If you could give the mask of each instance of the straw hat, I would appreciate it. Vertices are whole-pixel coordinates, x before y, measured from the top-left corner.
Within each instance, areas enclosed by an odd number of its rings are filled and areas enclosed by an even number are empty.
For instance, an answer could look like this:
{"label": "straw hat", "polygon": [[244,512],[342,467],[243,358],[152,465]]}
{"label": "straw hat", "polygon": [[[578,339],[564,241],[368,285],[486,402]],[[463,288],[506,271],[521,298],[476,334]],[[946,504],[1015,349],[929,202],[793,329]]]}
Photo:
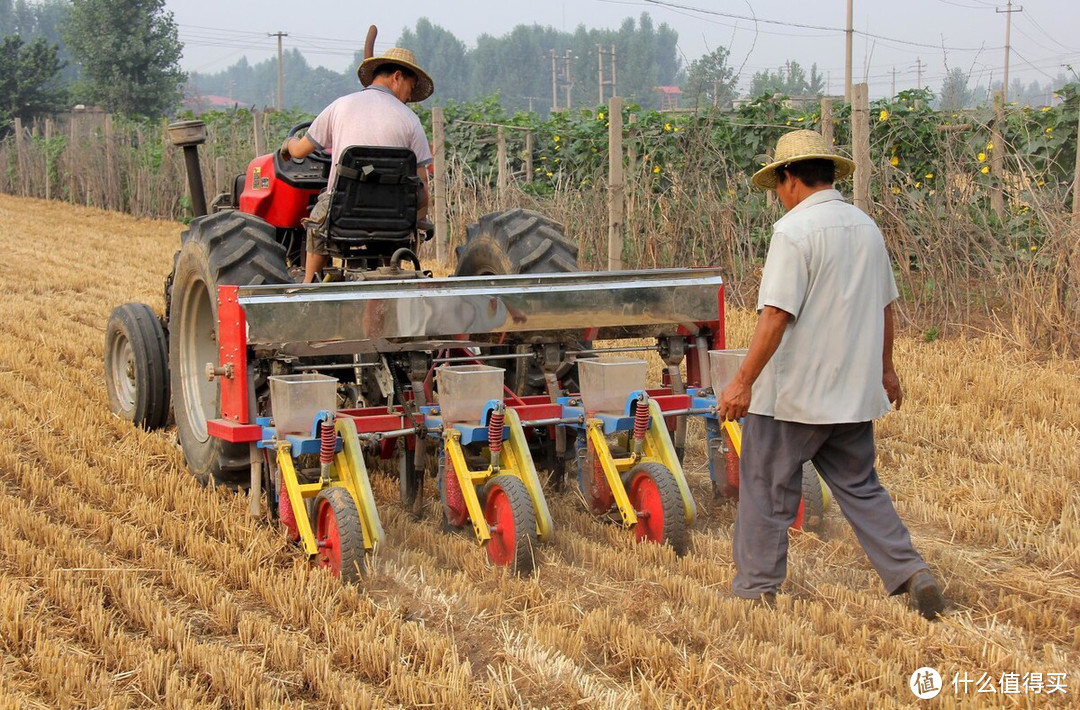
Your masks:
{"label": "straw hat", "polygon": [[835,179],[840,180],[852,174],[855,169],[855,163],[848,158],[838,155],[818,132],[803,129],[790,132],[780,137],[777,143],[774,160],[754,174],[752,178],[753,184],[762,189],[774,189],[777,183],[776,168],[795,162],[813,159],[829,159],[835,164]]}
{"label": "straw hat", "polygon": [[357,73],[362,86],[367,87],[372,83],[376,70],[381,66],[388,63],[394,63],[411,69],[417,76],[417,82],[409,98],[409,102],[420,102],[429,97],[434,91],[434,86],[431,77],[421,68],[417,65],[414,53],[407,49],[394,47],[386,51],[385,55],[370,57],[364,60],[357,69]]}

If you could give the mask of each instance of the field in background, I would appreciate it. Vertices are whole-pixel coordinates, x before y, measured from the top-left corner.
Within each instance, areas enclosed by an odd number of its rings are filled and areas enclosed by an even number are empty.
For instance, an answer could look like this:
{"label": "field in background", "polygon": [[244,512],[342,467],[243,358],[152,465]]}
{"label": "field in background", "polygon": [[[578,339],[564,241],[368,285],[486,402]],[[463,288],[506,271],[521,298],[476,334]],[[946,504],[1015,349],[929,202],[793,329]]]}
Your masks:
{"label": "field in background", "polygon": [[[688,557],[677,559],[665,548],[631,545],[628,534],[594,521],[572,493],[552,496],[556,541],[540,549],[537,575],[521,581],[491,567],[469,537],[442,535],[434,512],[415,522],[396,505],[396,481],[372,476],[389,542],[363,587],[345,587],[309,567],[267,522],[248,519],[243,497],[198,487],[185,470],[171,431],[145,433],[110,415],[103,386],[102,349],[107,313],[122,301],[144,301],[158,309],[181,226],[56,203],[0,196],[0,514],[0,706],[29,707],[474,707],[582,706],[603,708],[827,706],[837,709],[915,705],[907,680],[919,666],[934,666],[946,680],[941,707],[958,705],[950,682],[955,673],[970,676],[1068,672],[1068,695],[979,695],[970,686],[966,699],[992,705],[1071,706],[1080,687],[1080,391],[1080,363],[1051,356],[1027,356],[997,340],[899,338],[897,364],[908,394],[904,408],[879,424],[880,473],[923,554],[943,580],[953,608],[944,622],[931,625],[884,593],[839,512],[830,510],[825,539],[805,534],[793,540],[788,584],[774,612],[730,599],[732,503],[712,501],[704,459],[692,453],[687,472],[701,511]],[[732,346],[747,342],[753,319],[737,310],[728,315]]]}

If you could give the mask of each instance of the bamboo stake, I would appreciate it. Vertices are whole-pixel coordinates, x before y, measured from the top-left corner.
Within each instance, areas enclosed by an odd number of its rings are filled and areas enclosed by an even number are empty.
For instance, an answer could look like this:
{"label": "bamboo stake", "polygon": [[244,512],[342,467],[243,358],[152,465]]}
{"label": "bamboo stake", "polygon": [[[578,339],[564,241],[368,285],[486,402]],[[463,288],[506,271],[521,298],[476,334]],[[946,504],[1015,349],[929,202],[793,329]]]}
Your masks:
{"label": "bamboo stake", "polygon": [[623,159],[622,118],[623,101],[621,97],[612,97],[608,104],[609,116],[609,217],[608,270],[621,270],[623,266],[622,258],[623,248],[624,207],[625,188]]}
{"label": "bamboo stake", "polygon": [[17,155],[18,174],[20,183],[20,188],[19,193],[23,196],[27,196],[27,187],[24,150],[23,141],[23,125],[20,117],[14,118],[15,130],[15,140]]}
{"label": "bamboo stake", "polygon": [[52,119],[48,118],[45,121],[44,135],[45,141],[44,151],[45,167],[45,199],[50,200],[52,196],[51,193],[50,156],[49,144],[52,137],[53,124]]}
{"label": "bamboo stake", "polygon": [[441,264],[446,264],[448,260],[448,242],[449,234],[446,207],[446,163],[445,140],[445,121],[443,107],[434,107],[432,113],[432,125],[434,149],[434,163],[435,171],[434,175],[433,206],[435,217],[436,260]]}

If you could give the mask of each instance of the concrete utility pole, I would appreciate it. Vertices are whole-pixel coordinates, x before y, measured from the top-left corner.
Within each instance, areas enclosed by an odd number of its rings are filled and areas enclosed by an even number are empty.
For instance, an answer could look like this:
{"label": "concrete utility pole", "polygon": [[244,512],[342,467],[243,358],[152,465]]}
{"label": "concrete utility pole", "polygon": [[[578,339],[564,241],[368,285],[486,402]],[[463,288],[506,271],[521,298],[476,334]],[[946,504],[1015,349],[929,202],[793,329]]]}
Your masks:
{"label": "concrete utility pole", "polygon": [[1005,54],[1004,71],[1002,93],[1002,102],[1007,104],[1008,96],[1009,68],[1011,49],[1011,15],[1015,12],[1022,12],[1024,7],[1020,6],[1014,8],[1011,0],[1008,0],[1006,9],[994,8],[997,13],[1006,15]]}
{"label": "concrete utility pole", "polygon": [[[611,45],[610,52],[601,45],[597,43],[598,61],[598,104],[603,104],[605,100],[605,86],[611,86],[611,96],[617,95],[616,78],[615,45]],[[605,81],[604,66],[604,56],[610,56],[610,65],[609,78]]]}
{"label": "concrete utility pole", "polygon": [[278,110],[283,110],[283,75],[282,52],[282,38],[288,36],[288,34],[280,31],[275,33],[266,33],[271,37],[277,37],[277,101],[276,105]]}
{"label": "concrete utility pole", "polygon": [[605,52],[600,44],[597,44],[598,68],[598,105],[602,105],[604,100],[604,70],[603,61]]}
{"label": "concrete utility pole", "polygon": [[852,98],[852,62],[853,40],[853,0],[847,0],[846,43],[845,72],[845,102],[851,103]]}
{"label": "concrete utility pole", "polygon": [[916,59],[917,67],[917,87],[920,91],[922,87],[922,68],[921,57]]}
{"label": "concrete utility pole", "polygon": [[896,97],[896,70],[893,66],[892,71],[891,92],[890,97]]}
{"label": "concrete utility pole", "polygon": [[571,67],[572,51],[567,49],[564,58],[564,74],[566,87],[565,102],[565,109],[572,109],[572,91],[573,83],[571,79]]}
{"label": "concrete utility pole", "polygon": [[552,112],[558,111],[558,91],[557,87],[558,83],[558,75],[556,61],[556,53],[554,49],[550,50],[551,58],[552,90]]}

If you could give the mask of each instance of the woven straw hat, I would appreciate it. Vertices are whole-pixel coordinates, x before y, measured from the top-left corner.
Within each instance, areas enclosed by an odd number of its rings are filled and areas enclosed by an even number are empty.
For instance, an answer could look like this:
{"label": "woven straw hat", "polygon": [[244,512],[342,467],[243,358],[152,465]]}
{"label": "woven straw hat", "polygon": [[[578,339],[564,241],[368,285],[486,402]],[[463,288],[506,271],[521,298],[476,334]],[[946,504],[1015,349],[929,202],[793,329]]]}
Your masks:
{"label": "woven straw hat", "polygon": [[357,69],[358,78],[363,86],[367,87],[372,83],[376,70],[381,66],[388,63],[394,63],[411,69],[417,76],[417,81],[409,98],[409,102],[421,102],[430,96],[435,89],[430,75],[417,65],[414,53],[407,49],[394,47],[386,51],[385,55],[370,57],[364,60]]}
{"label": "woven straw hat", "polygon": [[835,164],[835,179],[839,180],[851,175],[855,169],[855,163],[848,158],[838,155],[818,132],[803,129],[790,132],[780,137],[777,144],[773,161],[755,173],[752,178],[753,184],[762,189],[774,189],[777,183],[776,172],[777,168],[794,162],[813,159],[829,159]]}

